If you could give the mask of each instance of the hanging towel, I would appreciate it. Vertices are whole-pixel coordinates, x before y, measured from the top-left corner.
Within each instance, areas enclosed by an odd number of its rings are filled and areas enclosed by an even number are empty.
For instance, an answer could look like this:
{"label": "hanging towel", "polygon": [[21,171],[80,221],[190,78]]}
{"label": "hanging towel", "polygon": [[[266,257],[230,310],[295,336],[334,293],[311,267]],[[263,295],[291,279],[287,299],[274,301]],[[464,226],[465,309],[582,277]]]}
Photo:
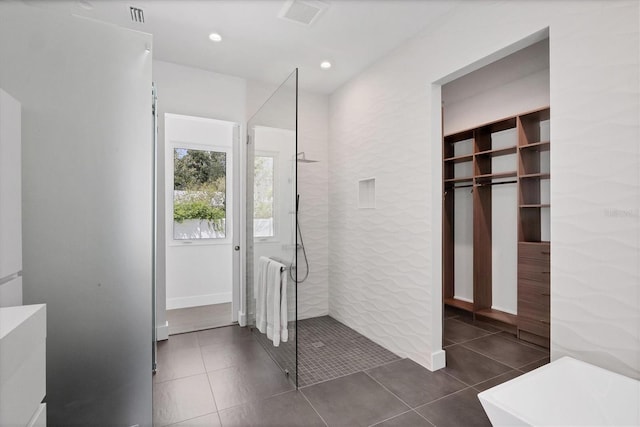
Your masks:
{"label": "hanging towel", "polygon": [[267,283],[268,267],[271,261],[268,257],[260,257],[258,267],[258,275],[255,288],[256,310],[255,308],[256,316],[256,326],[261,333],[265,333],[267,328]]}
{"label": "hanging towel", "polygon": [[267,292],[267,338],[271,339],[275,347],[279,346],[280,342],[285,342],[288,340],[287,317],[287,275],[284,265],[271,259],[268,267],[266,284]]}

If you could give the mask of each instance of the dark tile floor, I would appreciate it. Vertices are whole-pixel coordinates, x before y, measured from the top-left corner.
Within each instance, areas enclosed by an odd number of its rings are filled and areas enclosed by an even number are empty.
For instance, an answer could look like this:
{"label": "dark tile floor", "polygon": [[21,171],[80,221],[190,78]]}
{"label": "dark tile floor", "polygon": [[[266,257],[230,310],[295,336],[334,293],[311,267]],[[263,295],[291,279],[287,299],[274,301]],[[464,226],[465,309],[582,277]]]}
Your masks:
{"label": "dark tile floor", "polygon": [[296,368],[296,342],[295,335],[297,331],[297,364],[298,386],[302,387],[376,367],[393,361],[400,360],[398,356],[379,345],[338,321],[327,315],[298,321],[297,328],[292,324],[289,328],[289,340],[275,348],[265,335],[254,329],[255,336],[265,349],[281,368],[293,373]]}
{"label": "dark tile floor", "polygon": [[174,336],[159,345],[159,370],[154,379],[154,425],[199,426],[474,426],[490,425],[477,397],[479,392],[520,375],[549,361],[548,351],[537,346],[523,343],[490,325],[477,322],[458,313],[446,310],[444,343],[447,354],[447,368],[433,373],[406,358],[296,389],[248,330],[234,326]]}

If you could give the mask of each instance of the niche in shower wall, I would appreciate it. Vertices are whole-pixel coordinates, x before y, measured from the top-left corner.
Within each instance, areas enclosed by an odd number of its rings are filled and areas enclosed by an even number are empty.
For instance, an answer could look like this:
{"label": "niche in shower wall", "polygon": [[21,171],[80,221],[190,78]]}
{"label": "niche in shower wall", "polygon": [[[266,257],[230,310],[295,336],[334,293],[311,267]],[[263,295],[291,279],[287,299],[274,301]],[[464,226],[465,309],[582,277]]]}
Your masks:
{"label": "niche in shower wall", "polygon": [[358,208],[361,209],[375,209],[375,178],[359,179]]}

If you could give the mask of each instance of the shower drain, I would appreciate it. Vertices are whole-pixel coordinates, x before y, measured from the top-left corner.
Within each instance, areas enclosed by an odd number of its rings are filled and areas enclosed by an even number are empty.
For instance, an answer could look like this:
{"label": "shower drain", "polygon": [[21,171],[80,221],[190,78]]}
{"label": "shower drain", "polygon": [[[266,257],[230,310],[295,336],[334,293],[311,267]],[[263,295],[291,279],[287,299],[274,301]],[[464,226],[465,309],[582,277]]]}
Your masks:
{"label": "shower drain", "polygon": [[316,342],[312,343],[312,346],[316,348],[319,348],[324,346],[324,343],[322,342]]}

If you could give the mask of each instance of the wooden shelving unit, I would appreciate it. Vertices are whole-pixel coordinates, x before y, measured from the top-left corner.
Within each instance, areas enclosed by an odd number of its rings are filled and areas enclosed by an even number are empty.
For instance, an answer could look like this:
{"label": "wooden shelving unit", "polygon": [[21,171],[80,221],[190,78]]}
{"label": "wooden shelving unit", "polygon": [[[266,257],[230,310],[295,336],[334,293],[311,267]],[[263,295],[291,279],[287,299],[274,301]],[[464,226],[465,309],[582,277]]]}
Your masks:
{"label": "wooden shelving unit", "polygon": [[[519,337],[545,346],[549,345],[549,323],[550,243],[543,240],[541,215],[549,213],[550,205],[541,195],[541,182],[552,179],[543,158],[550,151],[551,143],[540,123],[549,121],[549,107],[539,110],[504,119],[445,136],[443,142],[443,298],[446,305],[471,312],[476,316],[504,324],[506,329],[516,331]],[[518,202],[518,283],[512,284],[518,288],[518,315],[492,309],[492,187],[497,184],[517,184]],[[473,187],[473,302],[455,299],[454,223],[455,201],[454,188]],[[517,170],[493,170],[493,159],[516,154]],[[495,146],[494,133],[513,129],[517,135],[515,145]]]}
{"label": "wooden shelving unit", "polygon": [[545,109],[520,116],[518,120],[519,137],[518,142],[519,155],[518,174],[520,183],[518,193],[519,200],[518,263],[518,316],[517,333],[520,338],[549,348],[550,330],[550,243],[542,233],[543,215],[548,215],[551,207],[549,202],[542,199],[542,187],[543,181],[552,179],[543,156],[550,150],[551,144],[547,135],[542,135],[540,123],[550,119],[550,109]]}

